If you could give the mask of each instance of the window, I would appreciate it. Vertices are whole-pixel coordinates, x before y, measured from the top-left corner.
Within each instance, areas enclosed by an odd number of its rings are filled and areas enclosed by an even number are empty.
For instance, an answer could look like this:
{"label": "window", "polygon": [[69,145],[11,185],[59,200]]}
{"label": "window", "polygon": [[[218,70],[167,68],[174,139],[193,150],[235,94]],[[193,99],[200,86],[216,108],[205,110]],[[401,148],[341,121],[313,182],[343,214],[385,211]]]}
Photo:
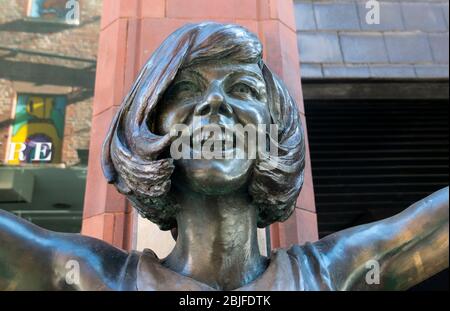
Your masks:
{"label": "window", "polygon": [[29,0],[28,17],[32,20],[42,21],[47,22],[53,22],[69,24],[78,25],[79,23],[79,0]]}
{"label": "window", "polygon": [[[67,99],[65,96],[51,95],[19,94],[17,100],[15,114],[10,143],[10,147],[17,151],[19,145],[24,147],[22,160],[19,152],[14,153],[14,159],[8,158],[8,164],[33,163],[60,163],[61,161],[65,114],[65,110]],[[37,156],[35,154],[38,147],[42,152]],[[50,158],[50,160],[35,160],[38,157],[42,159]]]}

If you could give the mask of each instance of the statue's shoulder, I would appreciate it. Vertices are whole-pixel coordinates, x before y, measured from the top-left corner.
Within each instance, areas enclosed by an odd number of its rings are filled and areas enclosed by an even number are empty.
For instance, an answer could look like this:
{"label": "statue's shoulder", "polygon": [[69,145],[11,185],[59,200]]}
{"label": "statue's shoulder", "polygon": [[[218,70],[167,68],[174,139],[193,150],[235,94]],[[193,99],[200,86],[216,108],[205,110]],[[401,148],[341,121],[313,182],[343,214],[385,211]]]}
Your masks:
{"label": "statue's shoulder", "polygon": [[144,252],[134,250],[127,252],[112,247],[107,249],[111,252],[99,252],[96,258],[79,258],[79,266],[81,285],[73,287],[78,290],[99,291],[136,291],[138,278],[139,264],[142,260]]}
{"label": "statue's shoulder", "polygon": [[330,276],[326,260],[314,243],[308,242],[302,245],[294,245],[285,250],[295,263],[302,281],[304,290],[335,290],[334,283]]}
{"label": "statue's shoulder", "polygon": [[139,263],[144,252],[145,252],[146,253],[147,249],[142,252],[133,250],[128,253],[128,256],[124,264],[121,272],[119,290],[126,291],[137,291],[137,283],[138,271]]}
{"label": "statue's shoulder", "polygon": [[319,252],[314,243],[308,242],[305,243],[301,245],[297,245],[295,244],[290,246],[289,248],[285,249],[288,254],[292,256],[294,256],[301,260],[315,259],[316,260],[320,258],[320,256]]}

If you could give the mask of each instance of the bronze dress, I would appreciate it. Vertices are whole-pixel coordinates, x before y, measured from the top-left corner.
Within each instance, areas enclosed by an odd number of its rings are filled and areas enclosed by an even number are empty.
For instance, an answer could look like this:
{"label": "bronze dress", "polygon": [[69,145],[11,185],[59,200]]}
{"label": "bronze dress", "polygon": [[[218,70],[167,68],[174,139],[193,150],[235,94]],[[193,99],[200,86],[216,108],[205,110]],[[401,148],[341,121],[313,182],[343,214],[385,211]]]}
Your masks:
{"label": "bronze dress", "polygon": [[[240,288],[234,289],[237,291],[263,291],[267,290],[280,291],[304,291],[335,290],[331,279],[324,264],[324,261],[312,243],[307,243],[301,246],[296,245],[287,250],[283,249],[278,249],[272,252],[270,258],[270,262],[266,270],[255,280]],[[132,251],[129,256],[124,268],[122,280],[122,290],[128,290],[151,291],[212,291],[217,290],[207,285],[202,283],[191,278],[175,272],[163,266],[160,260],[153,251],[146,249],[142,252]]]}

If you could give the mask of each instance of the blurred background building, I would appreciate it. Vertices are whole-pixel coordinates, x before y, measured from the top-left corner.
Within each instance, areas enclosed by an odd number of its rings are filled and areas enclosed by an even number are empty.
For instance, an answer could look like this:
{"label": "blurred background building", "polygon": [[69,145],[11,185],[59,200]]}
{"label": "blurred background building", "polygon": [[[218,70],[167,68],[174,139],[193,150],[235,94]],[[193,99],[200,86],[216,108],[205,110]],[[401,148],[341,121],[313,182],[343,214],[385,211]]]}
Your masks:
{"label": "blurred background building", "polygon": [[[68,10],[66,6],[67,1],[14,0],[0,2],[0,162],[0,208],[11,211],[46,228],[59,231],[76,232],[81,231],[81,219],[85,187],[90,130],[101,10],[101,1],[93,0],[82,1],[79,17],[73,16],[66,17]],[[35,142],[52,142],[52,160],[48,162],[33,161]],[[17,152],[12,160],[7,160],[12,143],[25,143],[27,147],[24,161],[19,161]]]}
{"label": "blurred background building", "polygon": [[[108,1],[94,0],[12,0],[0,2],[0,165],[0,208],[13,212],[39,225],[56,231],[80,232],[83,221],[83,233],[104,239],[126,249],[150,247],[163,257],[175,243],[171,236],[137,217],[123,197],[104,181],[99,168],[99,147],[112,116],[139,69],[154,49],[169,33],[187,22],[207,20],[238,23],[257,33],[265,46],[266,60],[285,81],[299,103],[306,124],[310,155],[307,165],[310,182],[306,182],[295,214],[285,224],[272,226],[259,240],[265,249],[316,239],[345,228],[391,216],[423,197],[448,184],[448,156],[449,2],[440,0],[392,0],[376,1],[354,0],[229,0],[120,0]],[[37,142],[52,142],[52,162],[32,161]],[[12,143],[26,143],[25,159],[8,159]],[[367,23],[367,16],[373,13],[373,2],[379,5],[379,23]],[[441,286],[448,277],[448,270],[426,287]],[[80,16],[69,14],[74,2],[80,5]]]}
{"label": "blurred background building", "polygon": [[379,24],[367,24],[366,19],[372,8],[366,8],[367,1],[312,1],[296,0],[295,5],[296,20],[308,133],[310,143],[313,175],[320,236],[324,236],[352,225],[383,218],[401,210],[409,204],[448,184],[448,87],[449,65],[449,1],[426,0],[410,1],[379,1]]}
{"label": "blurred background building", "polygon": [[[353,226],[382,219],[393,215],[428,194],[448,185],[449,116],[448,93],[449,61],[449,2],[436,0],[398,1],[379,1],[379,24],[370,24],[365,20],[373,8],[368,1],[314,1],[296,0],[294,5],[300,57],[302,82],[309,141],[310,145],[319,237]],[[448,288],[448,270],[418,288]]]}

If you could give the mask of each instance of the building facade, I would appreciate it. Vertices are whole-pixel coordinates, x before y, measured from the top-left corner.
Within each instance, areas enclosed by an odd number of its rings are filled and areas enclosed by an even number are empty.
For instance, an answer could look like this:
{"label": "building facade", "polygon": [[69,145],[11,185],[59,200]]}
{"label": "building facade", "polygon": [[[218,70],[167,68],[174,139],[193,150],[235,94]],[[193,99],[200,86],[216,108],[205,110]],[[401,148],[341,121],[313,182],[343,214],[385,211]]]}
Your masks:
{"label": "building facade", "polygon": [[448,133],[449,19],[448,1],[309,1],[297,0],[294,5],[307,121],[311,146],[315,192],[320,237],[350,226],[384,218],[398,212],[422,197],[447,185],[448,181]]}
{"label": "building facade", "polygon": [[[354,226],[390,217],[421,198],[448,185],[448,160],[449,138],[448,134],[449,20],[449,1],[422,0],[412,1],[313,1],[295,0],[295,9],[304,101],[311,154],[319,237]],[[414,289],[448,288],[448,269]]]}
{"label": "building facade", "polygon": [[[83,2],[28,0],[16,0],[0,2],[0,173],[0,207],[13,212],[50,229],[75,232],[80,232],[90,132],[101,9],[101,1],[88,0]],[[36,149],[35,144],[40,143],[51,143],[51,159],[44,161],[36,160]],[[20,144],[25,144],[24,160],[19,159]],[[79,14],[69,15],[71,9],[75,10],[79,9]],[[44,150],[41,155],[45,159],[49,152]]]}

